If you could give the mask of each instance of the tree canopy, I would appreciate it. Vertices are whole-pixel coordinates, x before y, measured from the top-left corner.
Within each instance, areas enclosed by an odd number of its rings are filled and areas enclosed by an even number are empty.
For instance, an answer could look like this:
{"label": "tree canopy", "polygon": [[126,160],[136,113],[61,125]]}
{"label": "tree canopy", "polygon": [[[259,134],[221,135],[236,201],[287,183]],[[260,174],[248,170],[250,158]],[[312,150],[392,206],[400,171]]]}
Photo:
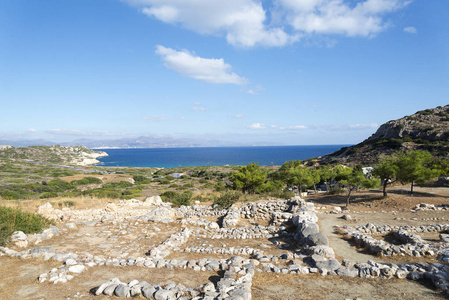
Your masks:
{"label": "tree canopy", "polygon": [[260,187],[266,180],[267,175],[265,171],[261,169],[258,163],[252,162],[246,166],[240,167],[238,171],[233,171],[230,177],[234,189],[239,189],[246,193],[255,193],[258,187]]}

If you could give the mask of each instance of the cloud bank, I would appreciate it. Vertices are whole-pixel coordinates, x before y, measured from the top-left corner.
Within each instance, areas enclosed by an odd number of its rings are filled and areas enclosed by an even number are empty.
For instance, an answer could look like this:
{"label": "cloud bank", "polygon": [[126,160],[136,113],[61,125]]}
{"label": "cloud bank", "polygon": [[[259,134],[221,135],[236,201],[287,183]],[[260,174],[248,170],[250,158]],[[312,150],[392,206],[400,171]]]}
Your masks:
{"label": "cloud bank", "polygon": [[284,46],[298,41],[302,37],[316,34],[325,35],[334,35],[372,37],[389,27],[389,23],[386,16],[407,6],[412,1],[406,0],[367,0],[363,1],[345,0],[274,0],[270,2],[255,0],[143,0],[121,0],[132,5],[139,7],[144,14],[165,23],[176,25],[204,35],[224,36],[229,44],[239,47],[251,47],[258,46],[275,47]]}

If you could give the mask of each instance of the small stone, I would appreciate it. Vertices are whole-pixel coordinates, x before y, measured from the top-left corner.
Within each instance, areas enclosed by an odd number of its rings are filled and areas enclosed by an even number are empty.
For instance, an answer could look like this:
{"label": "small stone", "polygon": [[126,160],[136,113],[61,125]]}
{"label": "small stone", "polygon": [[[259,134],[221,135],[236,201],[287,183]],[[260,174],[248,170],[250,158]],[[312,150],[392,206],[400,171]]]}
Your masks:
{"label": "small stone", "polygon": [[74,266],[70,266],[68,270],[70,272],[78,274],[82,273],[86,269],[84,265],[72,265]]}

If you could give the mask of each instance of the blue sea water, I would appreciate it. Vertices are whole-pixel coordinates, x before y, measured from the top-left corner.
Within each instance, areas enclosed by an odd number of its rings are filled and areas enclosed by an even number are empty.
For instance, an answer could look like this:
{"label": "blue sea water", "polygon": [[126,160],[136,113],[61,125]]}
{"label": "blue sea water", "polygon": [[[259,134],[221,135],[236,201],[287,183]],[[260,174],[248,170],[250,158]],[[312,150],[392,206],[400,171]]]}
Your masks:
{"label": "blue sea water", "polygon": [[281,165],[285,162],[291,160],[303,160],[324,155],[329,154],[349,145],[309,145],[305,146],[268,146],[246,147],[209,147],[187,148],[157,148],[143,149],[139,148],[127,149],[101,149],[110,156],[99,158],[102,166],[137,167],[149,167],[172,168],[182,166],[206,166],[241,165],[245,165],[252,162],[257,162],[261,165]]}

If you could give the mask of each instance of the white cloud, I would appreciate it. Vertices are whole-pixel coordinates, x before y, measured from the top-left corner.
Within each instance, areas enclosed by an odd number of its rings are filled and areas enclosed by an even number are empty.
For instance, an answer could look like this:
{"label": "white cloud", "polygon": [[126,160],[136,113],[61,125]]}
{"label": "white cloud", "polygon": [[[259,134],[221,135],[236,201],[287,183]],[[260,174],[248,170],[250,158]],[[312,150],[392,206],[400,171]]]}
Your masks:
{"label": "white cloud", "polygon": [[37,130],[33,128],[29,128],[28,131],[29,132],[33,132],[31,133],[37,132]]}
{"label": "white cloud", "polygon": [[416,34],[417,33],[417,29],[414,27],[406,27],[402,30],[404,30],[404,32],[412,34]]}
{"label": "white cloud", "polygon": [[166,67],[171,69],[184,76],[211,83],[222,84],[235,84],[240,85],[245,84],[246,80],[245,78],[239,76],[231,71],[231,65],[225,63],[223,59],[214,59],[202,58],[193,54],[186,50],[178,51],[158,45],[156,48],[156,54],[160,55],[162,58]]}
{"label": "white cloud", "polygon": [[244,118],[244,115],[242,114],[238,114],[230,116],[234,119],[240,119]]}
{"label": "white cloud", "polygon": [[353,124],[347,125],[347,128],[352,129],[375,129],[379,127],[380,126],[376,123],[372,123],[370,124]]}
{"label": "white cloud", "polygon": [[144,118],[142,119],[153,121],[161,121],[168,120],[168,118],[163,115],[154,115],[152,116],[147,117],[149,116],[142,117]]}
{"label": "white cloud", "polygon": [[267,129],[266,128],[265,124],[261,123],[254,123],[247,127],[247,128],[255,130]]}
{"label": "white cloud", "polygon": [[387,14],[398,10],[408,5],[411,1],[403,0],[373,0],[359,1],[354,6],[354,1],[340,0],[306,0],[302,1],[288,0],[276,0],[277,6],[284,14],[288,23],[296,30],[303,33],[312,34],[339,34],[353,37],[354,36],[371,37],[384,30],[388,27],[388,23],[383,20],[383,16]]}
{"label": "white cloud", "polygon": [[283,130],[281,131],[287,130],[291,131],[300,130],[308,129],[308,127],[303,125],[284,126],[275,125],[271,125],[270,127],[274,129]]}
{"label": "white cloud", "polygon": [[266,12],[261,3],[257,0],[185,0],[181,1],[177,0],[125,0],[125,2],[142,7],[142,13],[166,23],[173,24],[178,24],[183,27],[202,34],[211,35],[224,35],[229,43],[235,46],[246,47],[251,47],[256,45],[273,46],[282,46],[290,42],[295,40],[296,36],[287,34],[281,27],[268,27],[265,25],[267,17]]}
{"label": "white cloud", "polygon": [[206,35],[224,36],[231,45],[242,47],[264,46],[271,47],[284,46],[297,41],[302,37],[316,34],[323,35],[336,34],[340,35],[353,36],[371,37],[386,29],[390,24],[384,20],[387,14],[400,10],[412,1],[406,0],[367,0],[363,1],[345,0],[275,0],[271,2],[256,0],[145,0],[121,0],[133,5],[139,6],[144,14],[166,23],[178,25],[198,33]]}

